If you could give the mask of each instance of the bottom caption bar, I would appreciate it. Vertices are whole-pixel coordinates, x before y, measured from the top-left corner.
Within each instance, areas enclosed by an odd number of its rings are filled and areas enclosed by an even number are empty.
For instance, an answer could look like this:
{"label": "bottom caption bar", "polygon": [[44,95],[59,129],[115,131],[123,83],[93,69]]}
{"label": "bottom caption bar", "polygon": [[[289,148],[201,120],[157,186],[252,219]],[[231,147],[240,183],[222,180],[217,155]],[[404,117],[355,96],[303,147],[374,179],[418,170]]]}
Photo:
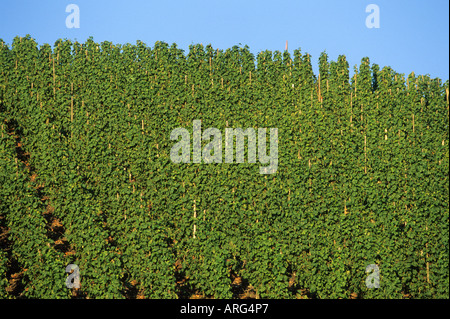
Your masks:
{"label": "bottom caption bar", "polygon": [[217,305],[200,305],[192,304],[188,301],[187,305],[182,305],[180,308],[180,314],[206,314],[210,317],[214,312],[222,314],[266,314],[269,304],[265,303],[227,303],[223,306]]}

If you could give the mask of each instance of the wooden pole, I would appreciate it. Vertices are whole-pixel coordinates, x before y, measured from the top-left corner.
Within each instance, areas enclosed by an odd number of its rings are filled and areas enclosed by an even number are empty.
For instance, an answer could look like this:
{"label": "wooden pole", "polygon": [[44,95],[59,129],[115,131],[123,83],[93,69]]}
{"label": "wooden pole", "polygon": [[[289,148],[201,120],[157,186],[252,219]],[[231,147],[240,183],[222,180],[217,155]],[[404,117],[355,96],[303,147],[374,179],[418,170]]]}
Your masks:
{"label": "wooden pole", "polygon": [[363,123],[363,104],[361,104],[361,123]]}
{"label": "wooden pole", "polygon": [[55,66],[55,62],[53,57],[52,61],[53,67],[53,90],[55,96],[56,93],[55,83],[56,81]]}
{"label": "wooden pole", "polygon": [[[197,217],[196,212],[196,202],[194,199],[194,206],[193,204],[194,214],[194,219],[198,218]],[[193,237],[195,240],[196,236],[196,225],[194,222],[193,231]]]}
{"label": "wooden pole", "polygon": [[319,73],[318,78],[318,101],[321,102],[321,88],[320,81],[321,83],[320,75]]}
{"label": "wooden pole", "polygon": [[366,166],[367,160],[367,142],[366,135],[364,135],[364,151],[365,161],[365,165],[364,170],[365,168],[365,173],[367,173],[367,164]]}
{"label": "wooden pole", "polygon": [[73,81],[71,84],[71,111],[70,109],[71,122],[73,122]]}
{"label": "wooden pole", "polygon": [[352,116],[353,114],[352,109],[352,104],[353,94],[351,91],[351,104],[350,102],[351,106],[351,111],[350,120],[351,126],[353,126],[352,121]]}
{"label": "wooden pole", "polygon": [[449,115],[449,90],[447,87],[446,92],[447,109],[447,118]]}

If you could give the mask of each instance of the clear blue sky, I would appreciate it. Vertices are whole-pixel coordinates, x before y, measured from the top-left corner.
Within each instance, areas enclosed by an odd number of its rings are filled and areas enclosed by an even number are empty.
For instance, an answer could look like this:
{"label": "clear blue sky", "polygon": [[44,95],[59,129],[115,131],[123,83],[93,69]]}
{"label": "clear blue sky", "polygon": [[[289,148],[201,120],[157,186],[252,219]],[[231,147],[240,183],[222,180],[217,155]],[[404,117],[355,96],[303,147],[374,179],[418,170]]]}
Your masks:
{"label": "clear blue sky", "polygon": [[[197,43],[210,44],[215,48],[226,49],[238,44],[247,45],[254,54],[267,49],[283,51],[287,39],[290,52],[298,48],[313,55],[313,68],[317,74],[318,57],[325,49],[331,60],[336,60],[340,54],[345,54],[350,64],[350,72],[365,56],[382,67],[388,65],[398,72],[408,74],[413,71],[417,74],[425,74],[445,80],[449,79],[449,0],[443,0],[341,0],[270,0],[249,1],[243,0],[194,0],[176,1],[130,0],[126,1],[102,0],[0,0],[0,38],[10,44],[15,36],[31,35],[40,44],[48,43],[53,45],[58,38],[66,38],[83,42],[91,35],[97,43],[106,40],[116,43],[135,43],[138,39],[152,47],[157,40],[176,44],[187,51],[189,45]],[[80,7],[80,28],[66,28],[66,6],[73,3]],[[365,22],[369,13],[365,12],[366,6],[372,3],[380,7],[380,28],[367,28]]]}

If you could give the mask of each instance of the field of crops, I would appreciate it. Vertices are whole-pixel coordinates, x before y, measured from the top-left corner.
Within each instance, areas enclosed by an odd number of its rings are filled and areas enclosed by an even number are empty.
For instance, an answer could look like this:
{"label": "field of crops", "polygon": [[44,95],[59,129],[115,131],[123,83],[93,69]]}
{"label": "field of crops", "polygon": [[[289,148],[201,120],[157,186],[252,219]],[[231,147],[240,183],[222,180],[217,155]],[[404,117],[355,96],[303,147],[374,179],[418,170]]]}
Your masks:
{"label": "field of crops", "polygon": [[[9,46],[0,39],[0,298],[449,298],[449,82],[423,75],[401,75],[389,67],[380,67],[364,57],[352,73],[344,54],[332,62],[324,52],[319,56],[319,74],[313,74],[312,57],[298,49],[293,53],[264,51],[254,56],[246,46],[221,50],[199,44],[190,46],[188,52],[159,41],[152,48],[143,43],[120,45],[108,42],[58,40],[54,45],[39,45],[30,37],[16,37]],[[202,129],[214,127],[223,132],[228,128],[278,128],[278,167],[274,174],[260,174],[260,163],[174,163],[169,155],[175,143],[170,134],[176,128],[185,128],[192,134],[194,120],[201,120]],[[79,266],[81,288],[66,288],[66,266],[71,263]],[[380,271],[379,289],[366,287],[366,266],[376,264]]]}

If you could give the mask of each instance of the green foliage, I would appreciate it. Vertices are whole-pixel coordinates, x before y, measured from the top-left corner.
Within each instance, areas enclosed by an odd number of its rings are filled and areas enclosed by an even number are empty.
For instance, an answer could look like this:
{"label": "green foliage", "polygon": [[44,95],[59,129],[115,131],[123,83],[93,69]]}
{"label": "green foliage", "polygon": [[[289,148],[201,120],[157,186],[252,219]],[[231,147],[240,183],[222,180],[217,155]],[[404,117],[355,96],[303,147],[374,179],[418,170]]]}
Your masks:
{"label": "green foliage", "polygon": [[[181,286],[206,297],[235,298],[234,278],[238,277],[261,298],[352,298],[355,294],[360,298],[448,298],[449,294],[448,82],[412,74],[407,77],[363,59],[350,79],[348,60],[343,55],[331,62],[325,52],[319,58],[319,77],[313,73],[310,54],[264,51],[254,56],[247,46],[215,51],[211,46],[191,45],[188,52],[159,41],[152,48],[142,43],[118,45],[109,42],[95,43],[91,37],[84,43],[61,40],[39,47],[31,37],[15,38],[10,48],[0,40],[0,106],[1,124],[0,221],[8,228],[12,251],[0,250],[0,298],[13,298],[6,290],[11,258],[23,269],[23,297],[67,298],[73,293],[65,287],[65,266],[72,263],[80,267],[81,287],[77,294],[91,298],[176,298],[183,294]],[[275,175],[259,175],[259,164],[175,164],[170,161],[170,131],[181,126],[192,132],[192,120],[202,120],[202,128],[279,128],[279,166]],[[60,250],[48,234],[49,223],[43,214],[50,206],[52,217],[60,220],[70,252]],[[368,289],[365,284],[369,263],[380,267],[380,289]],[[26,166],[12,134],[18,135],[28,156]],[[30,180],[30,167],[36,172],[35,180]],[[49,198],[44,205],[41,196]]]}

